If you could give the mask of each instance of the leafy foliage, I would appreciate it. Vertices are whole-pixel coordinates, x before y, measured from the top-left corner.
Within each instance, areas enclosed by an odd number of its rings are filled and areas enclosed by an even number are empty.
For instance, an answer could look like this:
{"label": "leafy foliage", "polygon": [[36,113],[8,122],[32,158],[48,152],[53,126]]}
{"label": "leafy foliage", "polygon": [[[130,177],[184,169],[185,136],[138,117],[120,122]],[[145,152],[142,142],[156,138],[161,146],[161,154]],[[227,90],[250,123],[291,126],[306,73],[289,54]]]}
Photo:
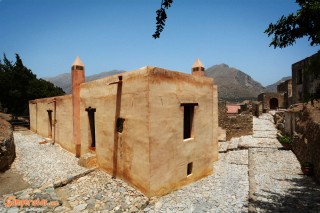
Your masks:
{"label": "leafy foliage", "polygon": [[36,75],[32,73],[32,71],[23,65],[23,63],[19,55],[16,53],[16,59],[15,63],[10,62],[4,54],[3,63],[0,59],[0,103],[3,108],[7,108],[8,112],[12,113],[16,115],[28,115],[28,101],[33,99],[49,97],[61,95],[65,94],[62,89],[53,85],[53,84],[42,79],[37,79]]}
{"label": "leafy foliage", "polygon": [[173,0],[162,0],[160,10],[159,8],[156,12],[157,15],[156,20],[156,30],[154,34],[152,35],[154,39],[160,38],[160,35],[164,28],[167,17],[165,10],[169,8],[173,2]]}
{"label": "leafy foliage", "polygon": [[287,144],[292,144],[292,140],[289,136],[283,135],[285,136],[282,136],[278,138],[280,142],[280,143]]}
{"label": "leafy foliage", "polygon": [[294,44],[296,40],[305,36],[308,36],[311,46],[316,46],[320,44],[320,0],[296,0],[296,4],[297,2],[301,8],[295,13],[297,14],[292,13],[287,16],[283,16],[278,20],[276,24],[271,23],[265,32],[269,37],[272,35],[274,36],[271,41],[270,46],[283,48]]}

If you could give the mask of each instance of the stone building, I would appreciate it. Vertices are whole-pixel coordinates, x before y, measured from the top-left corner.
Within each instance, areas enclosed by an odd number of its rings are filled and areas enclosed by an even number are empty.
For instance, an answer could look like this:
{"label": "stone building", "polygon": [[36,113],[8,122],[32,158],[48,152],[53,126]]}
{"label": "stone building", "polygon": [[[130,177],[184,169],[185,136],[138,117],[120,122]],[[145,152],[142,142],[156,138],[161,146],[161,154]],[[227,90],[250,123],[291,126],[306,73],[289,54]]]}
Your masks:
{"label": "stone building", "polygon": [[275,110],[279,108],[285,108],[284,94],[282,93],[274,93],[269,92],[265,93],[262,93],[258,95],[258,101],[261,101],[262,103],[262,108],[264,112],[266,112],[270,110]]}
{"label": "stone building", "polygon": [[43,136],[51,138],[57,143],[80,158],[89,153],[96,157],[95,161],[98,167],[115,177],[126,181],[148,196],[160,196],[213,173],[213,162],[218,159],[218,110],[217,87],[213,83],[213,79],[205,77],[205,70],[199,59],[192,68],[192,75],[149,66],[128,72],[85,83],[84,66],[78,57],[72,66],[72,84],[73,90],[71,95],[33,100],[29,102],[31,130]]}
{"label": "stone building", "polygon": [[277,91],[278,93],[282,93],[284,97],[284,102],[285,108],[291,107],[290,106],[292,103],[292,79],[289,79],[285,81],[280,83],[281,84],[277,85]]}
{"label": "stone building", "polygon": [[[308,69],[312,61],[316,61],[316,62],[319,66],[320,56],[320,52],[317,53],[293,64],[292,65],[292,102],[294,103],[298,103],[303,102],[304,99],[313,94],[316,93],[316,90],[320,83],[320,79],[315,79],[315,78],[314,74],[310,71],[308,73]],[[319,70],[319,67],[315,68]]]}

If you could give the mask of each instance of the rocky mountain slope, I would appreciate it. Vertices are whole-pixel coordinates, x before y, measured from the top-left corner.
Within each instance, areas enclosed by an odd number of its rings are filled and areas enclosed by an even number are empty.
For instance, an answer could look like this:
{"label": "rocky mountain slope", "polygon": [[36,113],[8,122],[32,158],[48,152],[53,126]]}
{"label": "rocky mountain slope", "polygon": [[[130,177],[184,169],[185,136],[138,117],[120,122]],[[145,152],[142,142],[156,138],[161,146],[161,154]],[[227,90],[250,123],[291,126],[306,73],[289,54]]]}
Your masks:
{"label": "rocky mountain slope", "polygon": [[[274,84],[264,87],[258,82],[253,79],[245,73],[235,68],[230,67],[225,64],[221,64],[212,66],[206,69],[206,73],[207,77],[211,77],[215,79],[214,81],[218,88],[219,98],[222,99],[235,102],[236,101],[241,101],[247,99],[256,99],[259,94],[268,91],[276,91],[276,87],[280,82],[289,78],[290,77],[285,77],[280,80]],[[60,87],[67,93],[71,93],[71,76],[68,72],[54,77],[44,79],[49,81],[56,85]],[[104,77],[121,73],[126,71],[116,70],[111,70],[113,71],[104,72],[86,77],[86,81],[90,81],[102,78]]]}
{"label": "rocky mountain slope", "polygon": [[277,92],[277,85],[278,85],[282,82],[292,78],[291,76],[286,76],[288,77],[284,77],[278,81],[273,84],[269,85],[265,87],[267,92]]}
{"label": "rocky mountain slope", "polygon": [[206,75],[215,79],[214,81],[218,86],[219,98],[231,101],[240,101],[246,99],[256,99],[259,94],[265,91],[265,87],[264,87],[258,82],[253,79],[245,73],[235,68],[232,68],[225,64],[221,64],[219,65],[215,65],[206,69]]}
{"label": "rocky mountain slope", "polygon": [[[48,81],[59,87],[60,87],[68,94],[70,94],[72,89],[71,80],[71,74],[69,73],[64,73],[53,77],[47,77],[43,79],[47,81]],[[87,82],[103,78],[109,76],[121,73],[126,71],[118,70],[112,70],[110,71],[104,72],[97,74],[92,75],[90,76],[86,76],[86,82]]]}

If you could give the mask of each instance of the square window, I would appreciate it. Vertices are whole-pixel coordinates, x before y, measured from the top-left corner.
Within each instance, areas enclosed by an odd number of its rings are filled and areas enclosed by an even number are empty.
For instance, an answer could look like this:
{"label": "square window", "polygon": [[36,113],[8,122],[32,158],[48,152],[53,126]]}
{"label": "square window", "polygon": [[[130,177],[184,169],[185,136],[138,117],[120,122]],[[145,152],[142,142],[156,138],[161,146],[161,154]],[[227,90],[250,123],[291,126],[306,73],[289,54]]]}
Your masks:
{"label": "square window", "polygon": [[187,176],[191,175],[192,173],[193,166],[193,162],[189,162],[191,163],[188,163],[187,168]]}

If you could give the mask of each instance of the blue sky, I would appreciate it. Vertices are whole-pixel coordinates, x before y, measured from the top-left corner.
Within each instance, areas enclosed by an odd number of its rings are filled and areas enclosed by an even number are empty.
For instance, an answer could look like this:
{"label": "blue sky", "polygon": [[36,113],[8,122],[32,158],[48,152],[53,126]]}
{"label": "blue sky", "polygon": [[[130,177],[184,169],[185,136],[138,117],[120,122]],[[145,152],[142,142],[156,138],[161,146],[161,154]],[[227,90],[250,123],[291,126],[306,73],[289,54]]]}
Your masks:
{"label": "blue sky", "polygon": [[0,54],[5,53],[10,60],[14,60],[14,54],[18,52],[26,66],[32,70],[39,77],[53,76],[70,71],[70,67],[76,56],[80,56],[86,67],[86,75],[98,73],[115,69],[130,71],[148,65],[156,66],[182,72],[188,72],[198,56],[206,67],[224,63],[243,71],[264,85],[273,83],[282,77],[291,75],[291,64],[307,57],[317,52],[320,47],[311,47],[306,38],[298,40],[295,45],[282,49],[275,49],[269,46],[271,39],[263,32],[271,22],[275,22],[282,16],[296,11],[298,7],[294,0],[175,0],[171,7],[167,12],[168,17],[165,28],[160,38],[156,40],[151,37],[155,30],[155,21],[156,11],[160,6],[161,0],[0,0],[0,21],[1,25],[0,42]]}

